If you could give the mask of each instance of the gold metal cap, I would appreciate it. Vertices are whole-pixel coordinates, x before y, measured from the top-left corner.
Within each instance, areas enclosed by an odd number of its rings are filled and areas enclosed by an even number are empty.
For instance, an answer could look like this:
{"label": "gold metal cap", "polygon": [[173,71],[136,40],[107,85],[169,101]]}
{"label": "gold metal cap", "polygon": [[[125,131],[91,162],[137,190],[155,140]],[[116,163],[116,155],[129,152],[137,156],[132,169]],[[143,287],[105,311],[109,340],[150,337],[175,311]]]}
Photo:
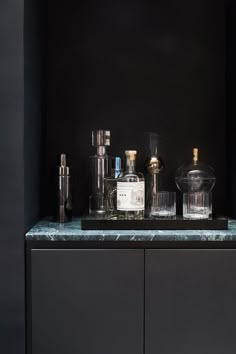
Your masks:
{"label": "gold metal cap", "polygon": [[129,157],[130,160],[135,160],[137,152],[136,150],[126,150],[125,153],[126,157]]}
{"label": "gold metal cap", "polygon": [[194,164],[197,164],[198,160],[198,148],[193,148],[193,160]]}

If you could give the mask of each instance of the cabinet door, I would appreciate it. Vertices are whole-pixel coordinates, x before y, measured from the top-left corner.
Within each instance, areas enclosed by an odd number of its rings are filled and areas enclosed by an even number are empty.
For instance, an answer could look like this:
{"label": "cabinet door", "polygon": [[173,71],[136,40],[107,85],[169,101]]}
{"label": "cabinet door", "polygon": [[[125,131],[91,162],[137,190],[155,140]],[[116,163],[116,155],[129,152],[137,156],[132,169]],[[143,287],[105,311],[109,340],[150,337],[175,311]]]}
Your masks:
{"label": "cabinet door", "polygon": [[236,354],[236,338],[235,334],[236,326],[236,250],[146,250],[146,297],[145,301],[146,311],[145,329],[146,335],[145,344],[146,350],[144,354]]}
{"label": "cabinet door", "polygon": [[32,354],[143,354],[144,312],[144,250],[32,250]]}

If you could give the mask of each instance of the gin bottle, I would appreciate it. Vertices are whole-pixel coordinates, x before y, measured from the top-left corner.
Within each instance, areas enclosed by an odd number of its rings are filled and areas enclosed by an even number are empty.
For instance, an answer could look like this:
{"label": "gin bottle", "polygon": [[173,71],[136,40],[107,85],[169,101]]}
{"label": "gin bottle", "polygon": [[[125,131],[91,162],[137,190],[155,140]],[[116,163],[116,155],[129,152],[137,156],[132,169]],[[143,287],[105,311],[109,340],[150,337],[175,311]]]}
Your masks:
{"label": "gin bottle", "polygon": [[117,213],[119,219],[126,219],[130,220],[137,219],[142,219],[144,216],[144,202],[145,198],[144,185],[144,177],[142,173],[137,173],[135,170],[136,156],[137,152],[133,150],[125,151],[126,159],[126,169],[122,176],[118,179],[117,184]]}

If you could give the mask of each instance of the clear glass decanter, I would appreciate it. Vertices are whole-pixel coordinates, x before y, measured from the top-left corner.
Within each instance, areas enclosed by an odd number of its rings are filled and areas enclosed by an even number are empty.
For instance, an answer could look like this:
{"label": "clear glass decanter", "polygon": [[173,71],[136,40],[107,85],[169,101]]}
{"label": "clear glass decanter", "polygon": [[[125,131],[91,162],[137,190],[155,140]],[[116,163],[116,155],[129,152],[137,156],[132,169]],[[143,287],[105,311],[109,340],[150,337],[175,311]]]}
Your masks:
{"label": "clear glass decanter", "polygon": [[183,165],[177,170],[175,180],[177,186],[182,193],[183,191],[183,217],[187,219],[206,219],[212,217],[212,196],[211,192],[216,182],[216,179],[214,171],[212,167],[199,161],[198,154],[198,149],[194,147],[193,152],[193,159],[191,163]]}
{"label": "clear glass decanter", "polygon": [[92,133],[92,146],[96,148],[96,152],[94,156],[90,156],[90,185],[89,208],[89,214],[97,216],[105,214],[104,191],[104,178],[109,175],[109,158],[106,152],[106,147],[110,145],[110,131],[106,130],[93,130]]}
{"label": "clear glass decanter", "polygon": [[117,219],[117,183],[118,177],[121,177],[123,173],[122,165],[122,161],[120,157],[116,156],[118,157],[111,158],[111,171],[110,176],[105,178],[104,181],[104,185],[105,189],[104,193],[105,197],[105,217],[108,219]]}

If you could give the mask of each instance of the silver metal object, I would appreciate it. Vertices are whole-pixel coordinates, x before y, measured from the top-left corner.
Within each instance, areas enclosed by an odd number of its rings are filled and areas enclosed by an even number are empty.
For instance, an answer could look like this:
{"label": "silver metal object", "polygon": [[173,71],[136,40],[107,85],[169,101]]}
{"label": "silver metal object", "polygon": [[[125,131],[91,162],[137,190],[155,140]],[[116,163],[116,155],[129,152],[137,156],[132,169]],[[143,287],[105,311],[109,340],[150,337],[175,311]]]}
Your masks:
{"label": "silver metal object", "polygon": [[71,182],[70,169],[67,165],[66,160],[66,154],[61,154],[60,157],[60,162],[58,180],[58,194],[57,217],[57,221],[61,223],[63,223],[71,220],[72,216],[72,203],[71,186]]}
{"label": "silver metal object", "polygon": [[106,130],[101,130],[102,129],[98,130],[93,130],[92,133],[92,146],[96,147],[101,146],[110,146],[110,131]]}
{"label": "silver metal object", "polygon": [[145,135],[146,153],[148,157],[145,161],[145,168],[147,173],[146,178],[146,216],[150,216],[152,207],[153,199],[159,191],[159,175],[162,170],[164,166],[163,161],[159,155],[159,140],[160,138],[158,134],[154,133],[146,133]]}

